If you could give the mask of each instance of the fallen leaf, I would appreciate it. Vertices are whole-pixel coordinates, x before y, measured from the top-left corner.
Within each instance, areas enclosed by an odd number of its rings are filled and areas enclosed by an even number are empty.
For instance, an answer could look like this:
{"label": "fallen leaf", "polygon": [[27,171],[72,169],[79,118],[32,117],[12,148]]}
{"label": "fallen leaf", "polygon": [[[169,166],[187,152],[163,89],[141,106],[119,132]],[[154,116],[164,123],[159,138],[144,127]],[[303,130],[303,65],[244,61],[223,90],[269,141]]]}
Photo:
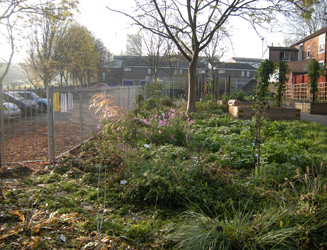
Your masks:
{"label": "fallen leaf", "polygon": [[9,212],[10,214],[17,215],[22,222],[24,223],[25,221],[25,216],[22,214],[18,212],[20,211],[16,210],[13,212]]}

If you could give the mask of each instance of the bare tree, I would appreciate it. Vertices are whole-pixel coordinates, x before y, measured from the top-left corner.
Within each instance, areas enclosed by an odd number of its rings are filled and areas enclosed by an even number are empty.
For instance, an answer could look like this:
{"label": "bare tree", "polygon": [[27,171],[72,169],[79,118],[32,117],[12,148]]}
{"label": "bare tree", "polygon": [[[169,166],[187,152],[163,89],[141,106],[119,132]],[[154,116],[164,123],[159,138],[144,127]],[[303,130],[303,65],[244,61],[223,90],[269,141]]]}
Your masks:
{"label": "bare tree", "polygon": [[98,74],[98,79],[105,78],[105,74],[107,74],[109,73],[109,69],[107,69],[106,70],[105,65],[111,62],[113,54],[112,56],[112,54],[104,44],[102,40],[94,37],[95,50],[98,54],[99,55],[98,60],[98,64],[97,68]]}
{"label": "bare tree", "polygon": [[142,46],[142,39],[141,32],[140,32],[136,34],[127,34],[126,52],[124,53],[127,55],[133,56],[135,55],[142,56],[142,51],[143,53]]}
{"label": "bare tree", "polygon": [[49,10],[48,15],[41,16],[40,18],[36,19],[36,23],[32,26],[32,30],[30,34],[30,48],[28,52],[28,57],[25,62],[28,68],[32,70],[33,74],[38,76],[42,81],[45,86],[49,86],[51,82],[57,73],[56,62],[54,59],[55,52],[55,40],[60,29],[63,25],[65,21],[65,17],[61,16],[59,19],[60,13],[55,13]]}
{"label": "bare tree", "polygon": [[284,42],[290,45],[299,40],[306,37],[322,28],[326,26],[327,5],[327,1],[313,1],[313,2],[309,11],[305,13],[302,13],[296,9],[294,11],[290,11],[286,16],[286,22],[284,22],[282,27],[281,32],[285,33],[288,36]]}
{"label": "bare tree", "polygon": [[[14,39],[13,30],[13,26],[10,21],[10,17],[11,16],[7,17],[7,30],[8,38],[10,45],[11,52],[10,53],[8,60],[2,59],[1,58],[1,63],[0,67],[4,66],[4,70],[0,76],[0,120],[1,128],[4,128],[3,109],[3,81],[8,72],[14,55],[15,49]],[[5,161],[4,159],[5,151],[3,146],[2,144],[2,149],[0,153],[0,172],[2,172],[2,163],[6,162]],[[4,138],[4,129],[1,129],[1,138]],[[2,192],[1,179],[0,177],[0,192]],[[2,197],[2,195],[0,195],[0,200]]]}
{"label": "bare tree", "polygon": [[[157,80],[158,74],[162,67],[167,61],[167,59],[170,53],[171,47],[171,41],[161,36],[158,36],[148,30],[141,30],[138,35],[129,36],[131,45],[130,51],[135,55],[138,55],[148,67],[150,71],[150,76],[153,82]],[[141,38],[141,40],[138,39]]]}
{"label": "bare tree", "polygon": [[[8,20],[11,19],[11,28],[9,31],[7,28],[8,33],[8,37],[11,37],[8,44],[12,52],[14,52],[13,40],[14,38],[13,31],[15,26],[17,30],[18,22],[23,23],[27,23],[37,17],[45,15],[49,15],[49,13],[56,13],[54,12],[56,9],[58,14],[60,12],[67,16],[71,15],[71,10],[77,8],[78,0],[63,0],[60,5],[55,4],[57,0],[42,0],[38,1],[28,0],[20,1],[22,0],[2,0],[0,3],[0,25],[4,26],[8,26]],[[14,53],[11,53],[10,58],[5,64],[5,67],[10,68],[11,63]],[[3,71],[6,73],[3,75],[3,79],[6,75],[8,71]],[[16,24],[13,27],[12,24]]]}
{"label": "bare tree", "polygon": [[[124,15],[130,18],[134,23],[155,34],[172,40],[179,50],[189,63],[188,78],[188,95],[187,112],[195,112],[196,90],[196,79],[197,71],[196,67],[200,52],[204,50],[211,41],[218,29],[223,26],[229,18],[237,16],[249,21],[254,25],[266,22],[272,19],[274,10],[284,11],[290,2],[302,7],[304,0],[295,0],[291,1],[285,0],[268,0],[264,1],[256,0],[207,0],[209,1],[193,0],[182,1],[174,0],[135,0],[136,9],[129,13],[107,7],[110,10]],[[160,23],[159,29],[149,25],[148,23]]]}
{"label": "bare tree", "polygon": [[212,39],[211,43],[204,49],[204,53],[207,61],[212,71],[212,93],[215,97],[217,100],[219,93],[219,88],[218,77],[216,74],[215,69],[221,61],[221,60],[225,54],[229,49],[228,43],[229,44],[231,44],[230,35],[227,29],[226,29],[222,27],[222,28],[218,30]]}
{"label": "bare tree", "polygon": [[3,81],[5,77],[9,71],[10,66],[14,55],[15,50],[14,37],[13,32],[14,26],[10,21],[10,17],[8,17],[7,20],[7,26],[6,24],[7,32],[7,38],[9,42],[10,46],[10,51],[11,51],[9,56],[8,59],[2,58],[0,59],[1,61],[1,67],[4,67],[4,69],[1,75],[0,76],[0,90],[2,94],[3,86]]}
{"label": "bare tree", "polygon": [[[38,1],[28,0],[0,0],[0,20],[6,19],[10,17],[22,18],[22,14],[32,14],[41,15],[45,13],[45,11],[55,10],[59,8],[63,11],[67,13],[72,9],[77,9],[78,0],[62,0],[60,6],[56,5],[57,0],[42,0]],[[19,14],[19,17],[16,15]]]}

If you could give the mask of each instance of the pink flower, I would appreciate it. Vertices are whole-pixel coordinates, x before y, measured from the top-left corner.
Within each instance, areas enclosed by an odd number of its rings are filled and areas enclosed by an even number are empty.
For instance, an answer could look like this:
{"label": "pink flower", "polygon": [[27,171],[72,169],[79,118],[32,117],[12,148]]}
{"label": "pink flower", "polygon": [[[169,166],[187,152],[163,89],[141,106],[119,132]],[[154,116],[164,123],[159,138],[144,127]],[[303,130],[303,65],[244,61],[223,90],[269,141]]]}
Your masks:
{"label": "pink flower", "polygon": [[158,131],[160,135],[162,132],[160,129],[159,131]]}
{"label": "pink flower", "polygon": [[161,120],[160,122],[159,120],[159,126],[163,126],[167,123],[166,122],[165,120]]}
{"label": "pink flower", "polygon": [[171,139],[174,139],[174,134],[172,134]]}

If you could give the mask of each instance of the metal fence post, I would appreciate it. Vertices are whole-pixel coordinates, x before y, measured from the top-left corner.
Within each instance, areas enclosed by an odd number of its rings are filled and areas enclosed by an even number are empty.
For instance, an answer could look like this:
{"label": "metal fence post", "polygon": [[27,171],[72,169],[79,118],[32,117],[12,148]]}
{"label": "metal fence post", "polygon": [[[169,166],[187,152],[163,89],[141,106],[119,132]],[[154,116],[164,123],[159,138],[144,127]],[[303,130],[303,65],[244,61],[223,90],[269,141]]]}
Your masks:
{"label": "metal fence post", "polygon": [[79,110],[80,124],[80,128],[81,144],[83,143],[84,134],[83,136],[84,131],[82,130],[84,130],[83,125],[83,119],[82,112],[83,114],[82,110],[83,112],[82,107],[82,100],[83,102],[82,93],[80,89],[79,94]]}
{"label": "metal fence post", "polygon": [[[53,92],[54,92],[53,86],[49,87],[47,87],[47,92],[46,90],[47,96],[47,101],[48,105],[47,109],[48,113],[47,117],[48,133],[48,145],[49,161],[52,163],[54,163],[55,159],[55,150],[54,131],[54,106],[53,102],[54,102],[53,96]],[[51,103],[51,105],[48,104]]]}

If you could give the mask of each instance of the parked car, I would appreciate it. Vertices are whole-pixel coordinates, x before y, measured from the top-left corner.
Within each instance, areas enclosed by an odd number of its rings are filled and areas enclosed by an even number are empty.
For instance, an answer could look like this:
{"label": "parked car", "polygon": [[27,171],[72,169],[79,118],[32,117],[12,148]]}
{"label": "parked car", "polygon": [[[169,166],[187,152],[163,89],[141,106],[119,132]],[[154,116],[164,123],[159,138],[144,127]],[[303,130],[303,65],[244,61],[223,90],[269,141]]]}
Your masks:
{"label": "parked car", "polygon": [[39,96],[37,94],[30,90],[18,90],[20,91],[15,91],[15,93],[20,95],[21,96],[25,99],[29,100],[33,100],[33,101],[37,102],[38,107],[38,111],[41,112],[47,112],[47,105],[48,107],[47,99]]}
{"label": "parked car", "polygon": [[103,83],[97,83],[93,85],[92,84],[91,88],[98,89],[106,89],[111,88],[107,85],[109,84]]}
{"label": "parked car", "polygon": [[32,114],[37,112],[38,108],[38,106],[36,102],[32,100],[25,99],[21,96],[12,91],[7,91],[9,92],[3,92],[3,97],[4,101],[13,103],[17,105],[24,115],[28,114]]}
{"label": "parked car", "polygon": [[9,120],[7,119],[12,119],[20,117],[22,113],[18,106],[16,104],[8,102],[3,102],[3,115],[4,119]]}

